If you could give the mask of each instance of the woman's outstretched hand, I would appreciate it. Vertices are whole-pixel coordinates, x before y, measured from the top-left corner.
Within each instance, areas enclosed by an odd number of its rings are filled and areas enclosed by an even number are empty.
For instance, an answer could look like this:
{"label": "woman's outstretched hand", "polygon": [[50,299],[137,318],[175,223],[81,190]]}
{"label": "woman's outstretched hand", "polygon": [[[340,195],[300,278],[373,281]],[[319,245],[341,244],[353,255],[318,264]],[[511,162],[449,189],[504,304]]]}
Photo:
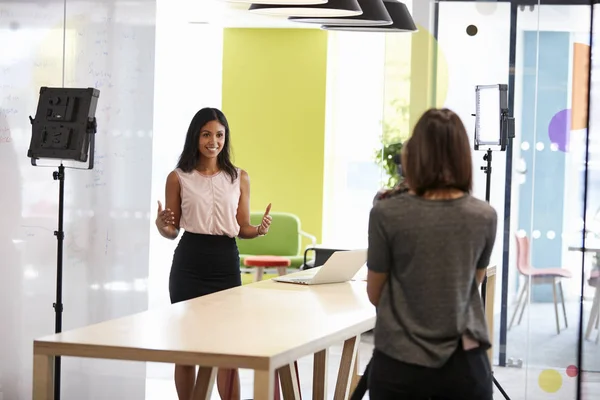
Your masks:
{"label": "woman's outstretched hand", "polygon": [[271,207],[271,203],[269,203],[263,216],[260,226],[258,227],[258,231],[259,235],[264,235],[268,233],[272,220],[272,218],[269,213],[270,213]]}
{"label": "woman's outstretched hand", "polygon": [[158,209],[157,213],[156,224],[159,229],[165,228],[165,227],[174,225],[174,213],[168,208],[163,210],[162,203],[158,200]]}

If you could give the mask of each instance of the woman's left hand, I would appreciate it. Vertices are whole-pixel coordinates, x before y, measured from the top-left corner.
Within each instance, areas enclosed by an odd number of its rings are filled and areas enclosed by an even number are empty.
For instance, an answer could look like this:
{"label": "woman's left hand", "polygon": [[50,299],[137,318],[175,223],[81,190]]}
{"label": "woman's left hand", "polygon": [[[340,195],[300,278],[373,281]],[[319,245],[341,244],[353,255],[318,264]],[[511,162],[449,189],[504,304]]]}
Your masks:
{"label": "woman's left hand", "polygon": [[270,225],[271,225],[272,218],[270,215],[271,203],[269,203],[263,216],[261,223],[257,229],[259,235],[264,235],[268,233]]}

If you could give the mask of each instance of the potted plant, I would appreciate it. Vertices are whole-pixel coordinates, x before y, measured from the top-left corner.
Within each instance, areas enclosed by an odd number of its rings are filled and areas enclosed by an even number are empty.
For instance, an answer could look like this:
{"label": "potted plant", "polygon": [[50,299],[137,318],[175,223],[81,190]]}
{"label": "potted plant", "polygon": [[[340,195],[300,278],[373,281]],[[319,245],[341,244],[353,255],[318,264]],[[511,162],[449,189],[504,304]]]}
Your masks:
{"label": "potted plant", "polygon": [[392,144],[383,145],[382,149],[375,150],[375,159],[377,164],[382,168],[386,175],[383,184],[385,188],[393,188],[399,184],[401,178],[397,172],[397,166],[393,159],[396,154],[400,154],[403,146],[401,142],[390,143]]}
{"label": "potted plant", "polygon": [[397,166],[393,159],[396,154],[400,154],[403,144],[403,140],[406,139],[409,122],[409,105],[399,99],[394,99],[386,107],[381,140],[382,146],[374,151],[375,162],[382,168],[386,175],[382,183],[384,187],[389,189],[394,187],[400,183],[401,178],[397,172]]}

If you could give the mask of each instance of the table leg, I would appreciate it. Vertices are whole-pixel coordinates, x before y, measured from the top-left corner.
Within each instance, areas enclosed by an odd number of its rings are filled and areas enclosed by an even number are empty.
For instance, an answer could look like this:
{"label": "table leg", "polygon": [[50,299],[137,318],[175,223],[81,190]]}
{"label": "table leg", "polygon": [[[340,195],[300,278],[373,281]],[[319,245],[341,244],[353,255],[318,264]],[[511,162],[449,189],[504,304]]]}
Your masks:
{"label": "table leg", "polygon": [[350,386],[350,393],[353,393],[356,388],[361,377],[358,372],[360,356],[360,351],[361,350],[357,349],[355,359],[354,366],[352,370]]}
{"label": "table leg", "polygon": [[54,358],[55,357],[41,354],[34,354],[33,365],[33,400],[54,400]]}
{"label": "table leg", "polygon": [[357,352],[360,341],[360,335],[349,339],[344,342],[342,354],[334,396],[334,400],[346,400],[349,396],[351,380],[351,375],[353,371]]}
{"label": "table leg", "polygon": [[197,375],[196,383],[194,389],[192,400],[210,400],[212,393],[213,388],[217,373],[217,367],[206,367],[200,366]]}
{"label": "table leg", "polygon": [[278,369],[279,376],[281,381],[281,387],[283,395],[284,400],[300,400],[300,391],[297,373],[294,363],[283,366]]}
{"label": "table leg", "polygon": [[314,354],[313,375],[313,391],[312,400],[325,400],[327,396],[327,370],[328,348]]}
{"label": "table leg", "polygon": [[275,375],[272,370],[254,370],[254,400],[272,400],[274,396],[274,381]]}

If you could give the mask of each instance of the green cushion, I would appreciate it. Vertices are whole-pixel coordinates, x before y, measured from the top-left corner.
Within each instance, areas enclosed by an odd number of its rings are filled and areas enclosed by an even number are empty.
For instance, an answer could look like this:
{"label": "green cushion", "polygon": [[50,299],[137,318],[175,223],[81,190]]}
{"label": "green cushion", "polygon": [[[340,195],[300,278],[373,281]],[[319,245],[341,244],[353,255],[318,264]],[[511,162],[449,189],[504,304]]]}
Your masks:
{"label": "green cushion", "polygon": [[[301,246],[300,225],[300,221],[298,217],[290,213],[272,212],[272,223],[268,235],[252,239],[237,239],[238,246],[240,254],[257,255],[294,256],[299,255]],[[251,215],[251,224],[258,225],[261,221],[264,214],[261,212],[253,212]]]}

